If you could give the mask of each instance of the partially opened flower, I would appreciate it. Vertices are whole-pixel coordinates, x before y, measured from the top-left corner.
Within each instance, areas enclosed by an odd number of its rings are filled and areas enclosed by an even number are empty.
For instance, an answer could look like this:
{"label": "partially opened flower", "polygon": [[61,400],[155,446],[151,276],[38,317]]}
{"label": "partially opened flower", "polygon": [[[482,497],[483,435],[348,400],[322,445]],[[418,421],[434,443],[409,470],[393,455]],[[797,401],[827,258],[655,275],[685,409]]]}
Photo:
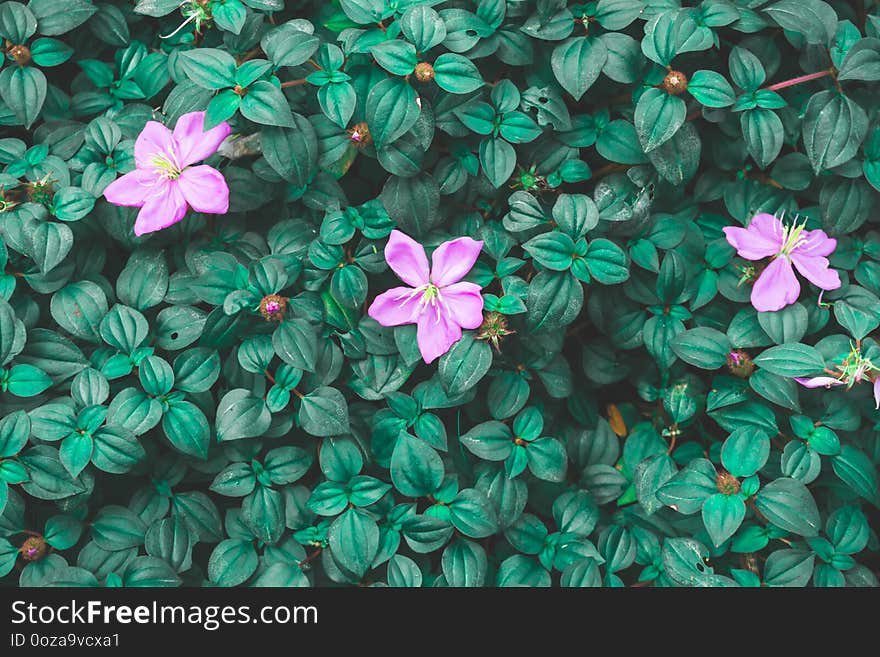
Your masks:
{"label": "partially opened flower", "polygon": [[225,121],[208,131],[204,130],[205,112],[192,112],[181,116],[172,131],[157,121],[148,121],[136,141],[134,149],[136,169],[115,180],[104,191],[104,197],[113,204],[140,208],[134,227],[135,235],[141,235],[163,229],[183,219],[189,207],[198,212],[216,214],[227,213],[229,205],[229,190],[223,175],[208,165],[191,166],[215,153],[232,128]]}
{"label": "partially opened flower", "polygon": [[751,303],[757,311],[776,311],[798,300],[801,287],[792,266],[808,280],[823,290],[839,289],[841,283],[838,273],[830,268],[827,257],[836,249],[836,240],[830,237],[822,230],[805,230],[805,224],[784,225],[781,220],[772,214],[760,213],[754,217],[746,228],[730,226],[723,229],[728,242],[737,249],[739,255],[748,260],[758,260],[769,257],[773,258],[769,265],[763,270],[754,284],[751,294]]}
{"label": "partially opened flower", "polygon": [[858,345],[853,345],[850,352],[842,362],[836,365],[836,370],[825,369],[829,375],[810,377],[795,377],[794,380],[803,386],[809,388],[819,388],[823,387],[828,389],[838,386],[845,386],[849,389],[856,384],[864,382],[872,382],[875,405],[875,409],[880,409],[880,367],[872,363],[871,359],[863,356]]}
{"label": "partially opened flower", "polygon": [[483,242],[464,237],[445,242],[433,251],[431,269],[424,248],[417,242],[400,231],[393,230],[384,251],[386,261],[399,278],[409,286],[395,287],[377,296],[368,310],[368,315],[384,326],[396,326],[417,323],[417,342],[424,361],[429,363],[448,351],[462,336],[462,329],[477,329],[483,321],[483,302],[480,285],[460,281],[473,267],[481,251]]}

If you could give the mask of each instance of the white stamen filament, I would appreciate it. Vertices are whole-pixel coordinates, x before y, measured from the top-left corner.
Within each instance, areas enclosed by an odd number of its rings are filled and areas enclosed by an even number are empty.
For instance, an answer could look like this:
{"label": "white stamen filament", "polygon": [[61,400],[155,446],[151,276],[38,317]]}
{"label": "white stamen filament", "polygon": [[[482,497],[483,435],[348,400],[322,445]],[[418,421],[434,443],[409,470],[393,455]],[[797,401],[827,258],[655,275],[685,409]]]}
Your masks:
{"label": "white stamen filament", "polygon": [[801,246],[806,243],[807,239],[803,236],[803,232],[806,226],[806,221],[802,224],[794,224],[783,227],[782,247],[781,254],[788,255]]}
{"label": "white stamen filament", "polygon": [[432,284],[428,283],[412,289],[395,297],[394,301],[401,301],[400,306],[402,307],[408,303],[414,298],[421,295],[418,304],[418,314],[422,314],[429,305],[435,310],[435,323],[439,324],[441,320],[443,301],[442,295],[439,288]]}
{"label": "white stamen filament", "polygon": [[[172,37],[179,33],[185,26],[197,18],[198,14],[197,13],[193,13],[180,25],[171,33],[167,35],[159,35],[159,39],[167,39]],[[186,3],[181,3],[180,7],[181,6]]]}

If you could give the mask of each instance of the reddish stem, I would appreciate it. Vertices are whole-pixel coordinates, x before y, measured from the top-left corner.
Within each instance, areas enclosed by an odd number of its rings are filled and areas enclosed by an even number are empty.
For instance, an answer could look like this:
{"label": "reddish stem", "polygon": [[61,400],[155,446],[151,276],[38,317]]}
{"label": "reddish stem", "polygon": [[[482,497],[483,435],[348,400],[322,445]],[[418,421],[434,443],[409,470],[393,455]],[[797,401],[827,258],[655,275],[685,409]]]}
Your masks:
{"label": "reddish stem", "polygon": [[292,80],[280,83],[280,88],[285,88],[299,86],[303,85],[307,83],[307,79],[295,79],[297,80]]}
{"label": "reddish stem", "polygon": [[777,83],[766,88],[768,91],[775,91],[806,82],[828,76],[832,74],[832,70],[828,70],[820,71]]}

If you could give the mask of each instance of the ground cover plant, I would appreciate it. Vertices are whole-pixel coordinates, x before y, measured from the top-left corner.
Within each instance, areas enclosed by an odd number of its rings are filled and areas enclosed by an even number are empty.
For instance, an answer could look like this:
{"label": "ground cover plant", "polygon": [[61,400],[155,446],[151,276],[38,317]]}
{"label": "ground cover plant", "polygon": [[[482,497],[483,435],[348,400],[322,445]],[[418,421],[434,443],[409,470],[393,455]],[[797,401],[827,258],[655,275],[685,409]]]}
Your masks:
{"label": "ground cover plant", "polygon": [[880,7],[871,0],[605,0],[577,3],[560,0],[140,0],[0,2],[0,579],[4,586],[876,586],[879,580],[880,328]]}

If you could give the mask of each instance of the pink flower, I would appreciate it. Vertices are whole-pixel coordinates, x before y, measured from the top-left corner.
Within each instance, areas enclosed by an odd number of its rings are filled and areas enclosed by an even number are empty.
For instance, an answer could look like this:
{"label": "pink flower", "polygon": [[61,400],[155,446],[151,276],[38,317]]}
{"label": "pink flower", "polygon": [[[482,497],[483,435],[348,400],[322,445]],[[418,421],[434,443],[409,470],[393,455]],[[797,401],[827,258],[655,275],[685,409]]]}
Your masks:
{"label": "pink flower", "polygon": [[[807,388],[817,388],[824,387],[829,389],[833,386],[845,385],[846,381],[829,376],[818,376],[809,378],[794,377],[795,381]],[[875,401],[875,409],[880,409],[880,376],[877,376],[873,382],[873,394]],[[860,376],[852,381],[857,384],[862,381],[862,377]]]}
{"label": "pink flower", "polygon": [[818,388],[823,387],[828,388],[839,385],[844,385],[845,382],[834,377],[828,376],[819,376],[810,378],[800,377],[794,377],[794,380],[803,386],[809,388]]}
{"label": "pink flower", "polygon": [[832,290],[841,287],[841,282],[838,273],[830,268],[827,256],[833,252],[836,246],[836,240],[828,237],[823,230],[804,230],[804,224],[785,226],[775,215],[761,213],[753,217],[747,228],[729,226],[723,229],[728,242],[737,249],[739,255],[748,260],[758,260],[769,257],[773,258],[754,284],[751,295],[751,303],[757,311],[775,311],[795,302],[800,295],[800,285],[794,273],[792,265],[808,280],[823,290]]}
{"label": "pink flower", "polygon": [[368,310],[368,315],[384,326],[396,326],[417,323],[417,342],[424,361],[429,363],[448,351],[461,337],[463,329],[475,329],[482,324],[483,301],[478,284],[459,281],[473,268],[484,242],[465,237],[445,242],[433,251],[431,271],[425,251],[419,243],[398,230],[393,230],[384,251],[386,260],[398,277],[411,287],[395,287],[377,296]]}
{"label": "pink flower", "polygon": [[210,130],[203,131],[205,112],[195,112],[181,115],[172,131],[157,121],[148,121],[136,141],[134,149],[136,169],[112,182],[104,191],[104,198],[116,205],[141,208],[133,230],[137,236],[163,229],[181,220],[189,207],[198,212],[216,214],[227,213],[229,204],[229,190],[223,175],[208,165],[190,166],[214,154],[231,130],[229,123],[223,122]]}

